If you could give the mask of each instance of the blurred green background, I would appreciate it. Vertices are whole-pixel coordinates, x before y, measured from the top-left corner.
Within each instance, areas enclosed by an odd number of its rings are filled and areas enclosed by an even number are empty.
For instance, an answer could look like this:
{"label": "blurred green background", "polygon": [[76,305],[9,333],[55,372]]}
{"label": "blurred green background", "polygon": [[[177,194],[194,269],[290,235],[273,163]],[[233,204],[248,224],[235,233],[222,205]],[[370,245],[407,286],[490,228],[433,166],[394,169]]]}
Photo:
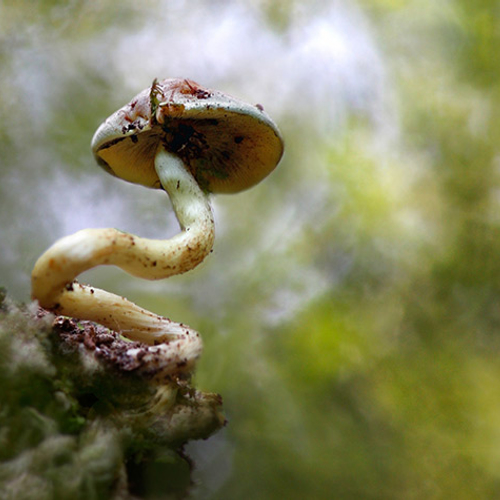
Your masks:
{"label": "blurred green background", "polygon": [[80,279],[124,295],[146,307],[200,330],[206,347],[195,378],[198,388],[223,394],[229,426],[208,441],[192,443],[186,448],[196,464],[194,498],[241,499],[365,498],[374,499],[500,498],[500,264],[495,256],[500,250],[500,3],[496,0],[357,0],[232,0],[58,1],[0,0],[0,283],[18,300],[29,300],[29,274],[34,261],[55,239],[85,227],[117,227],[143,236],[164,237],[175,234],[177,226],[165,195],[112,178],[94,164],[88,144],[98,124],[156,78],[183,76],[262,105],[281,127],[287,152],[276,172],[248,193],[213,198],[217,232],[214,252],[199,268],[186,275],[155,283],[138,280],[115,269],[97,269]]}

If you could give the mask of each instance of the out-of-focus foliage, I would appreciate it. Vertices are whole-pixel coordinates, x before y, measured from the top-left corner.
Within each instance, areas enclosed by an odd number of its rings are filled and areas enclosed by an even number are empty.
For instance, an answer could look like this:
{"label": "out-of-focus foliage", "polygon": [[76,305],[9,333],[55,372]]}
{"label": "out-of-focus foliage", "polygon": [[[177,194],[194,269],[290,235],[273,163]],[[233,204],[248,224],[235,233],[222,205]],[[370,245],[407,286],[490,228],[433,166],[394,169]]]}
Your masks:
{"label": "out-of-focus foliage", "polygon": [[[1,271],[3,284],[20,298],[28,298],[28,272],[37,255],[55,238],[81,227],[111,225],[152,237],[164,234],[165,203],[161,195],[111,179],[94,167],[87,145],[98,123],[158,76],[186,76],[264,105],[283,130],[287,152],[278,170],[260,185],[242,195],[214,199],[217,233],[215,252],[197,271],[160,283],[145,283],[110,270],[91,272],[85,278],[199,329],[206,343],[197,378],[198,385],[223,394],[229,425],[223,433],[188,449],[198,465],[198,496],[205,498],[497,498],[500,494],[500,263],[500,182],[499,1],[452,0],[441,2],[409,0],[345,1],[182,1],[49,3],[5,2],[0,6],[0,45]],[[168,219],[166,231],[175,232],[175,221]]]}

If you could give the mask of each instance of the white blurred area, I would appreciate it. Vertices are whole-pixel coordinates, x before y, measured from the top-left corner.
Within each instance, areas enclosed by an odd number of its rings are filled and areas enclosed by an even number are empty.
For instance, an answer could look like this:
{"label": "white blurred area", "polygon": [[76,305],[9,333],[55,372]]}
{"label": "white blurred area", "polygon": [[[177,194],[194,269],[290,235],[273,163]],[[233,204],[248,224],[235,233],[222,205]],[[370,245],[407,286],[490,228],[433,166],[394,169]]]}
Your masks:
{"label": "white blurred area", "polygon": [[[113,90],[108,106],[89,117],[96,125],[157,78],[180,76],[190,78],[207,87],[217,88],[254,103],[261,103],[283,131],[287,152],[277,171],[260,185],[238,196],[214,198],[217,232],[215,252],[195,273],[151,284],[108,270],[91,273],[96,286],[111,286],[126,295],[131,292],[184,294],[202,315],[222,316],[236,289],[260,296],[267,302],[256,306],[264,323],[275,324],[341,278],[298,258],[293,249],[311,227],[322,228],[335,211],[335,195],[327,180],[333,167],[315,148],[339,135],[349,116],[359,114],[372,123],[377,145],[390,141],[397,129],[390,85],[383,60],[372,36],[368,21],[352,1],[292,2],[284,25],[273,25],[266,13],[269,2],[239,2],[171,0],[116,4],[118,20],[121,9],[130,9],[138,19],[108,24],[89,36],[64,36],[46,24],[27,27],[13,38],[5,37],[15,55],[9,59],[9,75],[0,69],[4,94],[9,96],[0,109],[12,121],[7,133],[9,149],[0,173],[2,185],[1,284],[22,300],[29,296],[29,272],[38,255],[57,238],[83,228],[112,226],[144,236],[162,238],[176,232],[176,224],[164,193],[154,192],[109,177],[95,165],[88,146],[93,133],[72,139],[77,145],[74,165],[58,153],[67,147],[53,140],[58,134],[54,116],[62,110],[71,115],[74,106],[87,107],[93,97],[71,93],[73,83],[86,78],[86,73],[96,75]],[[269,276],[267,283],[252,282],[255,268]],[[96,12],[106,7],[106,1],[87,6]],[[287,193],[280,191],[279,181],[288,183]],[[279,173],[280,169],[289,169],[296,178]],[[255,215],[252,207],[269,203]],[[99,91],[99,82],[92,81],[93,88]]]}
{"label": "white blurred area", "polygon": [[301,2],[291,7],[289,25],[283,30],[274,29],[257,4],[250,2],[223,2],[203,1],[194,3],[184,0],[160,2],[149,7],[147,21],[141,29],[114,39],[115,32],[104,34],[105,42],[114,48],[107,61],[113,65],[114,72],[131,91],[146,87],[154,77],[187,76],[207,86],[220,88],[250,101],[261,101],[273,116],[286,116],[295,120],[302,120],[315,127],[318,133],[326,133],[331,126],[339,123],[348,109],[361,109],[378,119],[384,103],[384,89],[386,85],[382,63],[366,21],[353,2]]}

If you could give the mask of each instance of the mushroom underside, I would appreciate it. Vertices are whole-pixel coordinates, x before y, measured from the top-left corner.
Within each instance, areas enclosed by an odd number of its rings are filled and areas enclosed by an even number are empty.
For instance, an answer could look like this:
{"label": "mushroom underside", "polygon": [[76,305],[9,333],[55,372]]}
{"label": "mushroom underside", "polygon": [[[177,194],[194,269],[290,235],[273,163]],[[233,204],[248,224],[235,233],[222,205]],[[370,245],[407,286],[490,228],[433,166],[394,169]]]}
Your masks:
{"label": "mushroom underside", "polygon": [[282,154],[281,139],[272,128],[263,123],[258,122],[252,117],[233,113],[229,121],[227,112],[221,116],[214,114],[217,118],[191,119],[176,119],[168,120],[161,125],[157,124],[148,130],[128,129],[122,134],[103,144],[96,152],[97,161],[106,170],[116,176],[131,182],[154,188],[162,188],[154,165],[154,154],[160,143],[169,151],[179,156],[191,172],[202,189],[207,192],[232,193],[246,189],[258,183],[274,169]]}

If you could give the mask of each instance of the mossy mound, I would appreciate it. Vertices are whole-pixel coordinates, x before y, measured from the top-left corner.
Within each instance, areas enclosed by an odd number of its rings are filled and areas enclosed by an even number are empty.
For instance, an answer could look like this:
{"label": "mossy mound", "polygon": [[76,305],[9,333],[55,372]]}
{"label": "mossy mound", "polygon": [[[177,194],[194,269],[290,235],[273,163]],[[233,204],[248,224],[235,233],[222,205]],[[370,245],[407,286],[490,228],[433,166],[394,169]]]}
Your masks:
{"label": "mossy mound", "polygon": [[186,493],[190,485],[190,461],[182,454],[182,446],[189,440],[207,438],[223,426],[225,421],[221,413],[222,403],[220,396],[195,390],[190,381],[173,377],[159,381],[138,366],[122,366],[109,351],[115,348],[119,351],[124,341],[115,333],[88,322],[81,323],[48,314],[34,306],[16,306],[1,291],[0,296],[0,499],[115,499],[164,497]]}

